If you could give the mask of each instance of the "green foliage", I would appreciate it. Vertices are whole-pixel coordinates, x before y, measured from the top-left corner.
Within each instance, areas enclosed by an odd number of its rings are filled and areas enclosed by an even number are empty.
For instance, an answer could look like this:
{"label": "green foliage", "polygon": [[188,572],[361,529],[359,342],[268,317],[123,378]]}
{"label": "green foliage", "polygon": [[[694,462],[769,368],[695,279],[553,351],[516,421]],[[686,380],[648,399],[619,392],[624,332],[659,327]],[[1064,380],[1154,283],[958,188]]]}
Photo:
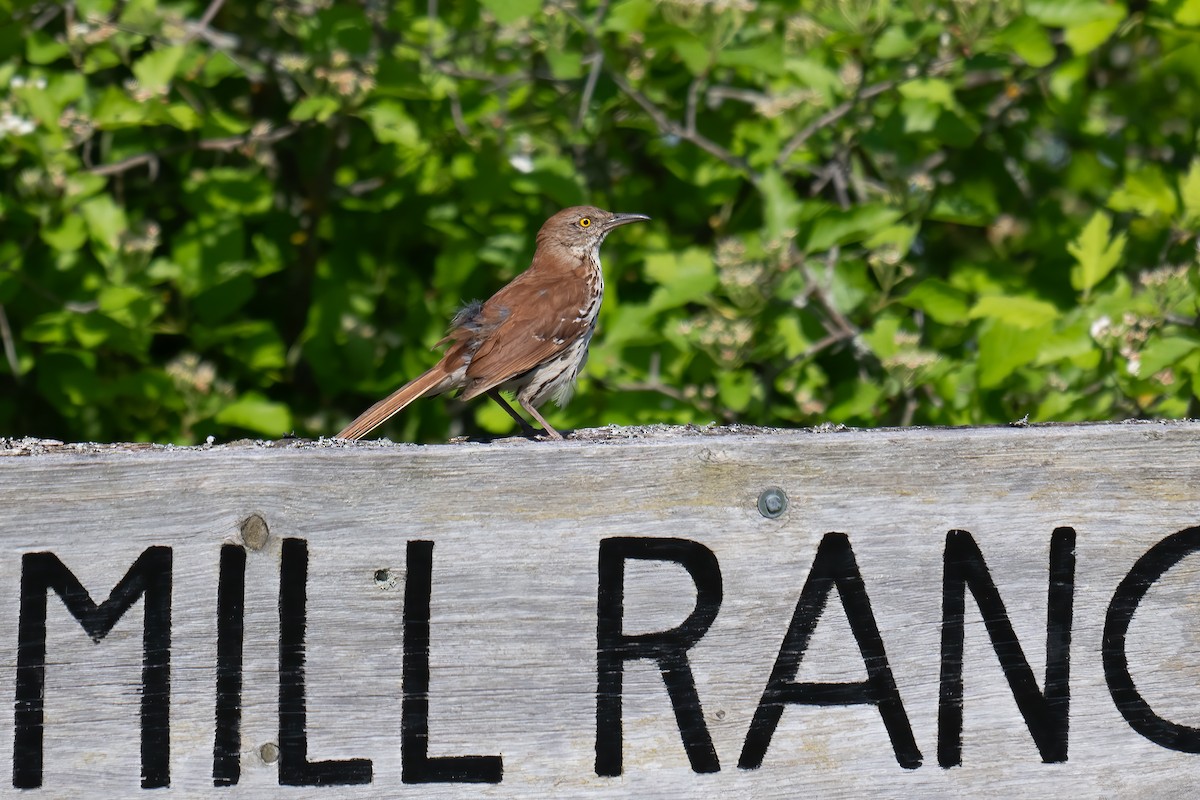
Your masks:
{"label": "green foliage", "polygon": [[[1200,210],[1200,0],[1010,0],[796,0],[774,3],[739,0],[469,0],[459,3],[213,2],[209,0],[89,0],[60,5],[0,0],[0,99],[0,435],[195,442],[208,436],[328,435],[369,404],[434,362],[430,348],[462,301],[486,297],[528,264],[537,227],[555,209],[582,202],[650,214],[655,222],[623,229],[605,245],[608,295],[581,388],[567,410],[546,409],[556,426],[729,421],[776,425],[958,424],[1195,415],[1200,383],[1197,250]],[[491,403],[418,402],[384,429],[393,438],[443,440],[450,432],[511,432],[511,420]]]}

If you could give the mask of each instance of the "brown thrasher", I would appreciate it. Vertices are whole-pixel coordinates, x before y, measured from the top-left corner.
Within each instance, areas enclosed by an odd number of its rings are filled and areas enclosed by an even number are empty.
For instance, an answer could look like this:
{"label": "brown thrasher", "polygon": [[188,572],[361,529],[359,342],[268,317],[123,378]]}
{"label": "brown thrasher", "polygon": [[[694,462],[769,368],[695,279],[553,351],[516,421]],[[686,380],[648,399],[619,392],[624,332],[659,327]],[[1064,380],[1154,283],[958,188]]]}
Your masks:
{"label": "brown thrasher", "polygon": [[501,390],[512,390],[519,404],[539,423],[553,440],[563,438],[536,410],[551,397],[561,406],[570,399],[578,373],[586,361],[602,300],[604,287],[599,250],[607,234],[617,226],[650,219],[646,215],[613,213],[589,206],[567,208],[550,217],[539,231],[531,266],[484,303],[471,302],[454,316],[449,333],[434,346],[451,345],[437,365],[369,408],[336,436],[345,439],[361,438],[420,397],[460,389],[463,401],[486,394],[502,406],[528,433],[534,430],[500,395]]}

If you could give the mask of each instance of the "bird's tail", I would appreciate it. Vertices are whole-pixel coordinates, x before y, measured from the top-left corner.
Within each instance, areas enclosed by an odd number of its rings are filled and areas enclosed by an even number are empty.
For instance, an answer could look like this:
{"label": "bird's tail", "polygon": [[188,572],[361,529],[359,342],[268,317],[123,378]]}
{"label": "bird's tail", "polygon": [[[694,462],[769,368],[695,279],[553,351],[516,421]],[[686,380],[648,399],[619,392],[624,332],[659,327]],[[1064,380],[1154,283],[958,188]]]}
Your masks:
{"label": "bird's tail", "polygon": [[409,382],[364,412],[338,434],[335,438],[348,439],[359,439],[374,430],[415,400],[425,395],[446,389],[441,385],[449,377],[446,373],[444,363],[439,363],[425,373]]}

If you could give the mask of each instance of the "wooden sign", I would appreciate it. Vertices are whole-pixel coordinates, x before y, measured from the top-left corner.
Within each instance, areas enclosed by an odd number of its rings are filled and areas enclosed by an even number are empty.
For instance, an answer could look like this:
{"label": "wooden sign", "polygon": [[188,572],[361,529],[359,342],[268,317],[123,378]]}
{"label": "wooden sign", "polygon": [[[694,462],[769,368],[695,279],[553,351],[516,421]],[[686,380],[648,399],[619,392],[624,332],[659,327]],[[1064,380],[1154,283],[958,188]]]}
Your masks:
{"label": "wooden sign", "polygon": [[488,797],[905,796],[1177,796],[1200,783],[1200,424],[1181,423],[986,429],[843,432],[665,429],[584,431],[573,441],[412,446],[365,443],[245,443],[199,449],[0,441],[0,561],[0,687],[13,702],[0,718],[0,796],[130,797],[152,788],[156,797],[244,796],[282,786],[310,787],[303,797]]}

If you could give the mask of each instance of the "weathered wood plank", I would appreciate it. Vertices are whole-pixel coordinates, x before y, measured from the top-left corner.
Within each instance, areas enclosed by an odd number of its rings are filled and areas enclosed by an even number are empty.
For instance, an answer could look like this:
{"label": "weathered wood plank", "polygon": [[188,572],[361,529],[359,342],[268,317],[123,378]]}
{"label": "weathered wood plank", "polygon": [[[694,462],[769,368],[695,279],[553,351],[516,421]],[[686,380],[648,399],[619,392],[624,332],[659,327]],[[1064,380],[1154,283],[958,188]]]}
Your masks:
{"label": "weathered wood plank", "polygon": [[[0,685],[19,709],[0,716],[0,796],[30,783],[28,687],[18,688],[18,658],[29,670],[38,596],[47,596],[43,762],[38,796],[129,796],[142,781],[143,609],[154,604],[141,595],[98,644],[93,642],[53,589],[38,583],[35,553],[52,553],[99,605],[148,548],[170,548],[169,786],[155,796],[246,795],[326,772],[336,784],[288,791],[297,797],[462,796],[694,796],[701,791],[753,797],[1175,795],[1200,780],[1200,693],[1200,556],[1189,555],[1198,536],[1167,537],[1200,524],[1200,423],[991,429],[812,432],[594,431],[562,444],[513,441],[428,447],[321,443],[167,448],[1,443],[0,480]],[[624,564],[624,635],[672,630],[695,610],[698,584],[678,560],[686,560],[710,601],[714,585],[703,577],[704,552],[720,567],[720,610],[686,655],[710,752],[699,746],[690,762],[658,664],[604,649],[597,594],[614,566]],[[499,784],[404,784],[402,756],[416,752],[415,716],[403,721],[406,594],[410,556],[430,542],[428,756],[473,755],[503,759]],[[834,705],[785,704],[757,769],[745,769],[748,734],[807,581],[822,570],[838,577],[790,683],[855,683],[890,672],[901,712],[862,702],[861,688],[829,687]],[[296,580],[281,589],[281,570],[295,579],[306,551],[303,703],[308,761],[355,760],[330,767],[281,766],[273,757],[296,729],[295,672],[285,682],[285,740],[280,739],[281,613],[296,631]],[[244,619],[236,787],[214,787],[218,636],[235,628]],[[597,775],[597,662],[623,664],[621,775]],[[1069,677],[1048,696],[1069,696],[1069,730],[1054,732],[1055,704],[1036,722],[1047,671],[1048,569],[1058,558],[1057,642],[1069,627]],[[1034,681],[1019,707],[978,606],[1001,619],[978,576],[993,582]],[[953,618],[955,575],[971,579],[963,607],[961,766],[940,767],[953,751],[953,704],[939,711],[939,699],[954,687],[953,635],[944,640],[943,615]],[[242,524],[257,514],[270,530],[260,548],[229,548],[245,555],[244,612],[218,625],[218,593],[230,603],[236,557],[220,572],[222,545],[242,545]],[[1135,731],[1113,700],[1121,695],[1120,654],[1149,714]],[[760,492],[781,486],[790,504],[776,520],[759,513]],[[859,652],[873,620],[886,661]],[[621,560],[662,539],[680,540],[674,550]],[[495,760],[448,766],[486,777]],[[1116,639],[1123,607],[1132,617],[1122,649]],[[1042,759],[1066,739],[1066,761]],[[904,752],[907,729],[921,764]],[[987,564],[972,573],[972,545]],[[1126,580],[1141,558],[1144,581]],[[1051,673],[1065,667],[1051,646]]]}

